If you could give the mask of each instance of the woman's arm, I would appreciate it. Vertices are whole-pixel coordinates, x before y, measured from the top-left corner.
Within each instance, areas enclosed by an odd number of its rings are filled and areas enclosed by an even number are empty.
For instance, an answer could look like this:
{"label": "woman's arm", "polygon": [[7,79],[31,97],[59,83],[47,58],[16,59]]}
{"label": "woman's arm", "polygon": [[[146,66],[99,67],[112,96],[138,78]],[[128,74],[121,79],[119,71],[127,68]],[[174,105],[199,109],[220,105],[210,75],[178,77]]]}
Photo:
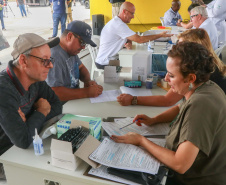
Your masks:
{"label": "woman's arm", "polygon": [[151,118],[143,114],[144,115],[137,115],[135,116],[133,121],[137,123],[137,125],[141,126],[140,122],[141,123],[144,123],[146,125],[150,125],[158,123],[165,123],[173,121],[175,119],[179,112],[179,106],[177,105],[173,107],[156,116],[156,117]]}
{"label": "woman's arm", "polygon": [[118,136],[114,135],[111,137],[115,142],[120,143],[135,144],[133,145],[141,146],[144,148],[152,155],[161,162],[178,173],[183,174],[191,167],[195,160],[198,154],[199,150],[199,148],[195,146],[195,145],[188,141],[186,141],[180,144],[176,152],[170,150],[157,145],[146,138],[145,137],[135,133],[129,133],[123,136]]}
{"label": "woman's arm", "polygon": [[[163,96],[164,95],[158,96],[138,96],[137,99],[137,103],[138,105],[153,106],[171,106],[173,105],[183,98],[183,96],[173,92],[171,88],[167,93],[167,94]],[[125,106],[131,105],[131,104],[133,97],[132,95],[126,94],[121,94],[121,95],[117,97],[117,101],[118,101],[120,105]]]}

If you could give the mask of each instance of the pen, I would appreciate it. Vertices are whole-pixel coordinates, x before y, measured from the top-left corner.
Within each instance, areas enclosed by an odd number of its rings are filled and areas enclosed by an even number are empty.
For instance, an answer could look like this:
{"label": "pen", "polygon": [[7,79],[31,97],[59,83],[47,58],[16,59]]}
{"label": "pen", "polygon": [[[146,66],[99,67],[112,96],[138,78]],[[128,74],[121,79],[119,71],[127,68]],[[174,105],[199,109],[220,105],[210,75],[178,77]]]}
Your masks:
{"label": "pen", "polygon": [[125,126],[120,128],[120,130],[128,126],[133,124],[134,123],[136,122],[133,122]]}
{"label": "pen", "polygon": [[139,120],[135,120],[135,122],[129,123],[129,124],[124,126],[120,128],[120,130],[128,126],[134,124],[132,123],[136,123],[136,121],[140,120],[138,119]]}

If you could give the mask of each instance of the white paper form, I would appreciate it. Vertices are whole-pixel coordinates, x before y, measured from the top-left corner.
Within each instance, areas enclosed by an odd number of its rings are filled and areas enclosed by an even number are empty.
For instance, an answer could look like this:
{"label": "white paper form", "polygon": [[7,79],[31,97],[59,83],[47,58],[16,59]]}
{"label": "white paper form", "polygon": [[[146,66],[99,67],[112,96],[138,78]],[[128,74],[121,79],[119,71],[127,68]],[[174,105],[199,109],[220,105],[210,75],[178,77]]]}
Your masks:
{"label": "white paper form", "polygon": [[161,163],[152,156],[145,150],[141,148],[134,145],[121,143],[116,143],[112,140],[107,138],[105,138],[99,146],[89,157],[90,159],[99,163],[103,165],[108,166],[115,168],[124,169],[128,170],[144,172],[154,174],[157,174],[160,164]]}
{"label": "white paper form", "polygon": [[127,124],[132,123],[133,119],[134,118],[125,118],[123,119],[115,119],[115,122],[102,122],[102,126],[109,136],[114,135],[124,135],[129,132],[134,132],[144,136],[164,135],[167,135],[170,129],[169,124],[170,123],[163,123],[150,126],[145,126],[147,125],[142,124],[142,126],[137,126],[136,123],[133,124],[126,127],[122,129],[119,128],[122,128],[124,126],[129,125]]}
{"label": "white paper form", "polygon": [[91,103],[98,103],[112,101],[117,101],[117,97],[121,94],[121,91],[119,90],[109,90],[107,91],[103,91],[102,94],[95,98],[90,98]]}
{"label": "white paper form", "polygon": [[96,168],[91,168],[89,172],[88,173],[88,174],[96,176],[107,179],[118,182],[131,185],[140,185],[137,183],[135,183],[131,181],[127,180],[123,178],[121,178],[117,176],[110,174],[107,172],[107,166],[102,165],[101,167],[94,169]]}
{"label": "white paper form", "polygon": [[122,93],[129,94],[133,96],[152,96],[152,93],[150,89],[142,88],[131,88],[123,86],[121,86],[120,89]]}

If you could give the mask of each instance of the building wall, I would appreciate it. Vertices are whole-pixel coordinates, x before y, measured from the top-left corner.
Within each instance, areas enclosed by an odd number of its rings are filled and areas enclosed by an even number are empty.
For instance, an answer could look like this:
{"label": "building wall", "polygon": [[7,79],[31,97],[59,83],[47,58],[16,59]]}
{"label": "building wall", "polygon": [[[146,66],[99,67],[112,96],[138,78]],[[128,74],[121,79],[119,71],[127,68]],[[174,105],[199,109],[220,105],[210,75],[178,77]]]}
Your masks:
{"label": "building wall", "polygon": [[[159,18],[164,16],[164,14],[171,6],[171,0],[157,0],[159,1],[153,0],[127,0],[134,4],[136,8],[135,16],[132,20],[129,26],[132,30],[137,32],[138,31],[143,32],[150,29],[152,27],[161,25],[160,19]],[[90,0],[90,12],[91,18],[92,20],[92,15],[97,14],[103,14],[105,18],[105,25],[112,17],[112,9],[111,3],[107,0]],[[183,19],[189,19],[189,15],[187,11],[188,6],[191,4],[191,0],[181,0],[181,8],[179,12],[181,15]]]}

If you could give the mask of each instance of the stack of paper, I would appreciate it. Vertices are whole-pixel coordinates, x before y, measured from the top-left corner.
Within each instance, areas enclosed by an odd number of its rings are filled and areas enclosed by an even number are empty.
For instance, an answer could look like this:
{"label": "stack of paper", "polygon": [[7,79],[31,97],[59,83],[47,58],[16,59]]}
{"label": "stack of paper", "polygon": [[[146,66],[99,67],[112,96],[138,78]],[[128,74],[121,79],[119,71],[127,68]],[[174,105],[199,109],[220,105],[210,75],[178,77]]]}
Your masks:
{"label": "stack of paper", "polygon": [[97,103],[113,101],[117,101],[117,97],[122,93],[129,94],[133,96],[152,96],[151,90],[150,89],[142,88],[129,88],[121,85],[120,90],[113,90],[103,91],[102,94],[95,98],[90,98],[91,103]]}
{"label": "stack of paper", "polygon": [[[107,166],[118,168],[122,169],[131,170],[156,174],[158,170],[159,166],[160,163],[148,153],[144,150],[136,146],[127,144],[117,143],[107,138],[106,137],[96,151],[94,151],[89,158],[103,165],[99,168],[95,169],[93,168],[88,172],[89,174],[119,182],[127,184],[132,184],[136,185],[138,184],[124,179],[107,173]],[[165,139],[155,139],[153,138],[149,140],[161,146],[165,146]]]}
{"label": "stack of paper", "polygon": [[136,123],[133,124],[126,127],[122,129],[119,129],[133,122],[133,118],[125,118],[123,119],[115,119],[115,122],[102,122],[102,126],[109,136],[114,135],[124,135],[129,132],[134,132],[144,136],[149,136],[164,135],[164,136],[168,134],[170,129],[169,124],[170,123],[166,123],[156,124],[151,126],[147,126],[143,124],[141,125],[143,126],[137,126]]}

